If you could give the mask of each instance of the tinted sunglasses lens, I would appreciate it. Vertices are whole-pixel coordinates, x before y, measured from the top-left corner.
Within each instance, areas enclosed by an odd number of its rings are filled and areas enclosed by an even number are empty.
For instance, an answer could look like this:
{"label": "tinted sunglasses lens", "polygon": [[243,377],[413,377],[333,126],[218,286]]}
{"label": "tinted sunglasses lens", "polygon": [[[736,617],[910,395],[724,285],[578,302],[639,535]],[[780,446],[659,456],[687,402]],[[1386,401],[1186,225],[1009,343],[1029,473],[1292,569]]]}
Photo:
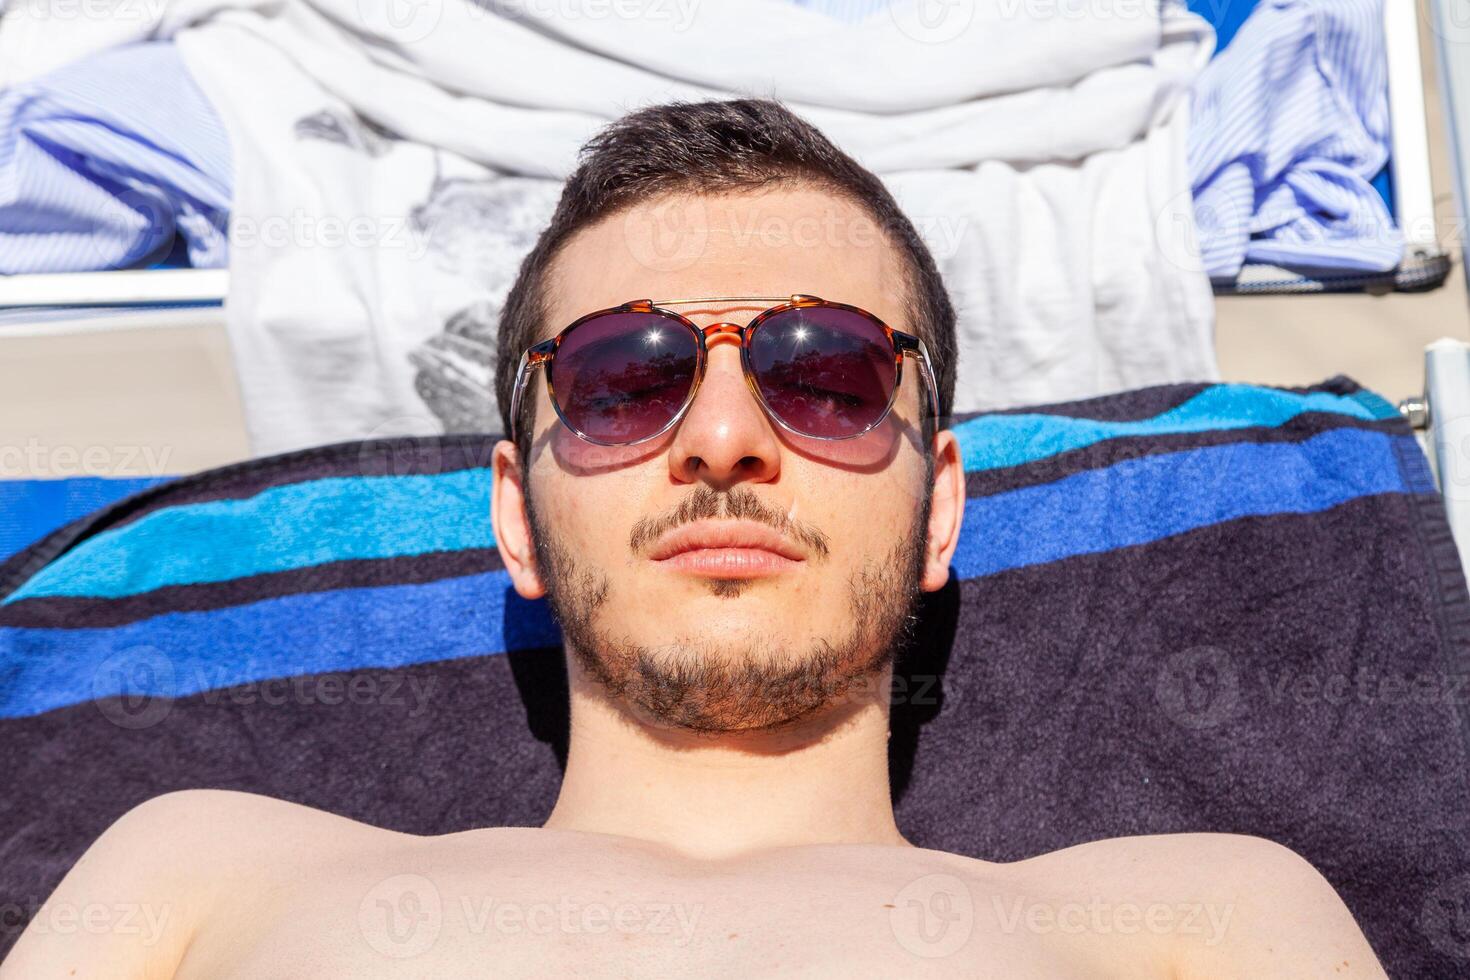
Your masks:
{"label": "tinted sunglasses lens", "polygon": [[859,434],[877,422],[889,405],[897,379],[895,350],[881,326],[862,314],[828,307],[806,307],[782,312],[761,323],[752,334],[748,354],[758,387],[770,410],[794,431],[822,438],[839,438]]}
{"label": "tinted sunglasses lens", "polygon": [[694,383],[698,359],[698,339],[684,324],[671,318],[649,313],[610,313],[584,322],[565,335],[552,362],[551,382],[557,403],[567,423],[591,440],[607,444],[631,443],[651,437],[668,425],[685,403]]}

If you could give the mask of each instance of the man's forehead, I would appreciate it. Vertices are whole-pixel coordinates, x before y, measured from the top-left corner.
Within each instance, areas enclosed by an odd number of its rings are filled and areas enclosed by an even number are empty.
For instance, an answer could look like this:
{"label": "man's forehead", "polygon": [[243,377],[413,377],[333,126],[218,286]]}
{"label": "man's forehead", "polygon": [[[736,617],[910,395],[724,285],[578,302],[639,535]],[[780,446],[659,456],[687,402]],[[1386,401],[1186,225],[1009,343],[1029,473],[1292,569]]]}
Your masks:
{"label": "man's forehead", "polygon": [[[801,292],[868,309],[897,329],[907,329],[905,262],[867,210],[843,197],[818,190],[784,189],[719,195],[666,195],[625,209],[579,231],[559,253],[547,276],[548,336],[587,312],[642,298],[661,300],[726,296],[785,296]],[[697,322],[748,319],[767,303],[746,303],[707,308],[680,306],[679,311]]]}

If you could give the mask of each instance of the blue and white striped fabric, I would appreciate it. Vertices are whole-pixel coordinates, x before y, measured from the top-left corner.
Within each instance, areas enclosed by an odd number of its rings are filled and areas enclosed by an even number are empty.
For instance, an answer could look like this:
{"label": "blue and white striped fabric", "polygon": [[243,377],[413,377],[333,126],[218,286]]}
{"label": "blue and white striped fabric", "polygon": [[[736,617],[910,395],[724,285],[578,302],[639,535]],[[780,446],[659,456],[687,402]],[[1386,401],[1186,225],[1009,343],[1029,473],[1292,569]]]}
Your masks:
{"label": "blue and white striped fabric", "polygon": [[1189,158],[1203,266],[1213,278],[1233,278],[1247,262],[1313,269],[1377,272],[1396,268],[1402,256],[1402,237],[1378,192],[1369,183],[1387,162],[1391,138],[1381,0],[1261,0],[1230,43],[1202,72],[1193,89]]}
{"label": "blue and white striped fabric", "polygon": [[0,274],[105,270],[140,265],[170,250],[177,234],[183,238],[194,267],[219,268],[227,263],[227,225],[232,183],[230,144],[224,126],[168,41],[120,46],[0,92]]}

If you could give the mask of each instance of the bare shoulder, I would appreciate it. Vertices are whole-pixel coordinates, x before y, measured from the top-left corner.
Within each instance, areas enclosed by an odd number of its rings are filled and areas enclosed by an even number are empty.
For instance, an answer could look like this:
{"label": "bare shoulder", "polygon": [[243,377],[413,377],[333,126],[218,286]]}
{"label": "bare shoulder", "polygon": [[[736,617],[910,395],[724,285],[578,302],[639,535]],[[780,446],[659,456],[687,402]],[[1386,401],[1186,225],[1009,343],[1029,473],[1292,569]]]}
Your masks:
{"label": "bare shoulder", "polygon": [[118,819],[114,827],[127,834],[147,834],[161,832],[183,835],[184,839],[215,847],[222,843],[245,843],[265,837],[278,847],[283,843],[277,835],[283,831],[329,832],[346,836],[348,840],[391,832],[315,808],[259,794],[230,790],[197,789],[170,792],[141,803]]}
{"label": "bare shoulder", "polygon": [[189,789],[164,793],[139,804],[119,818],[118,823],[133,821],[150,822],[209,817],[246,815],[272,823],[283,821],[333,821],[342,825],[369,826],[318,809],[256,793],[217,789]]}
{"label": "bare shoulder", "polygon": [[249,793],[215,790],[186,790],[157,796],[127,811],[94,841],[41,907],[0,969],[0,980],[78,975],[171,976],[196,927],[225,889],[239,889],[268,869],[296,859],[321,859],[364,844],[375,836],[401,836],[304,806]]}
{"label": "bare shoulder", "polygon": [[209,880],[221,880],[223,872],[244,872],[261,867],[262,851],[269,851],[272,865],[359,847],[381,836],[403,836],[314,808],[253,793],[225,790],[185,790],[167,793],[141,803],[122,815],[97,841],[78,865],[105,858],[107,863],[127,871],[134,879],[196,885],[203,861],[211,870]]}
{"label": "bare shoulder", "polygon": [[1264,838],[1239,834],[1203,833],[1119,838],[1083,844],[1021,863],[1047,878],[1059,874],[1079,875],[1136,912],[1140,927],[1163,935],[1178,959],[1181,975],[1240,975],[1258,978],[1314,976],[1378,978],[1385,975],[1363,933],[1336,890],[1312,864],[1294,850]]}

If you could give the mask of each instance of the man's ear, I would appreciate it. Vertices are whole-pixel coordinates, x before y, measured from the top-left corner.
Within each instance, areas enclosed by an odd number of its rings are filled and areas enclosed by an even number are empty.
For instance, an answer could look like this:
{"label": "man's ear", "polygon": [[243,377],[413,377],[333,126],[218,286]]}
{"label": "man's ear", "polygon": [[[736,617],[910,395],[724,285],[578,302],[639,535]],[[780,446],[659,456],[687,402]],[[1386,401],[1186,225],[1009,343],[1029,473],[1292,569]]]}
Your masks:
{"label": "man's ear", "polygon": [[515,444],[507,440],[502,440],[495,445],[492,461],[492,493],[490,517],[497,547],[517,593],[525,599],[540,599],[545,593],[545,586],[537,567],[532,528],[527,508],[524,487],[525,476]]}
{"label": "man's ear", "polygon": [[965,480],[962,456],[957,439],[951,430],[943,429],[934,436],[934,472],[924,565],[920,586],[924,591],[933,592],[943,588],[948,581],[950,564],[959,540],[963,520],[966,498]]}

